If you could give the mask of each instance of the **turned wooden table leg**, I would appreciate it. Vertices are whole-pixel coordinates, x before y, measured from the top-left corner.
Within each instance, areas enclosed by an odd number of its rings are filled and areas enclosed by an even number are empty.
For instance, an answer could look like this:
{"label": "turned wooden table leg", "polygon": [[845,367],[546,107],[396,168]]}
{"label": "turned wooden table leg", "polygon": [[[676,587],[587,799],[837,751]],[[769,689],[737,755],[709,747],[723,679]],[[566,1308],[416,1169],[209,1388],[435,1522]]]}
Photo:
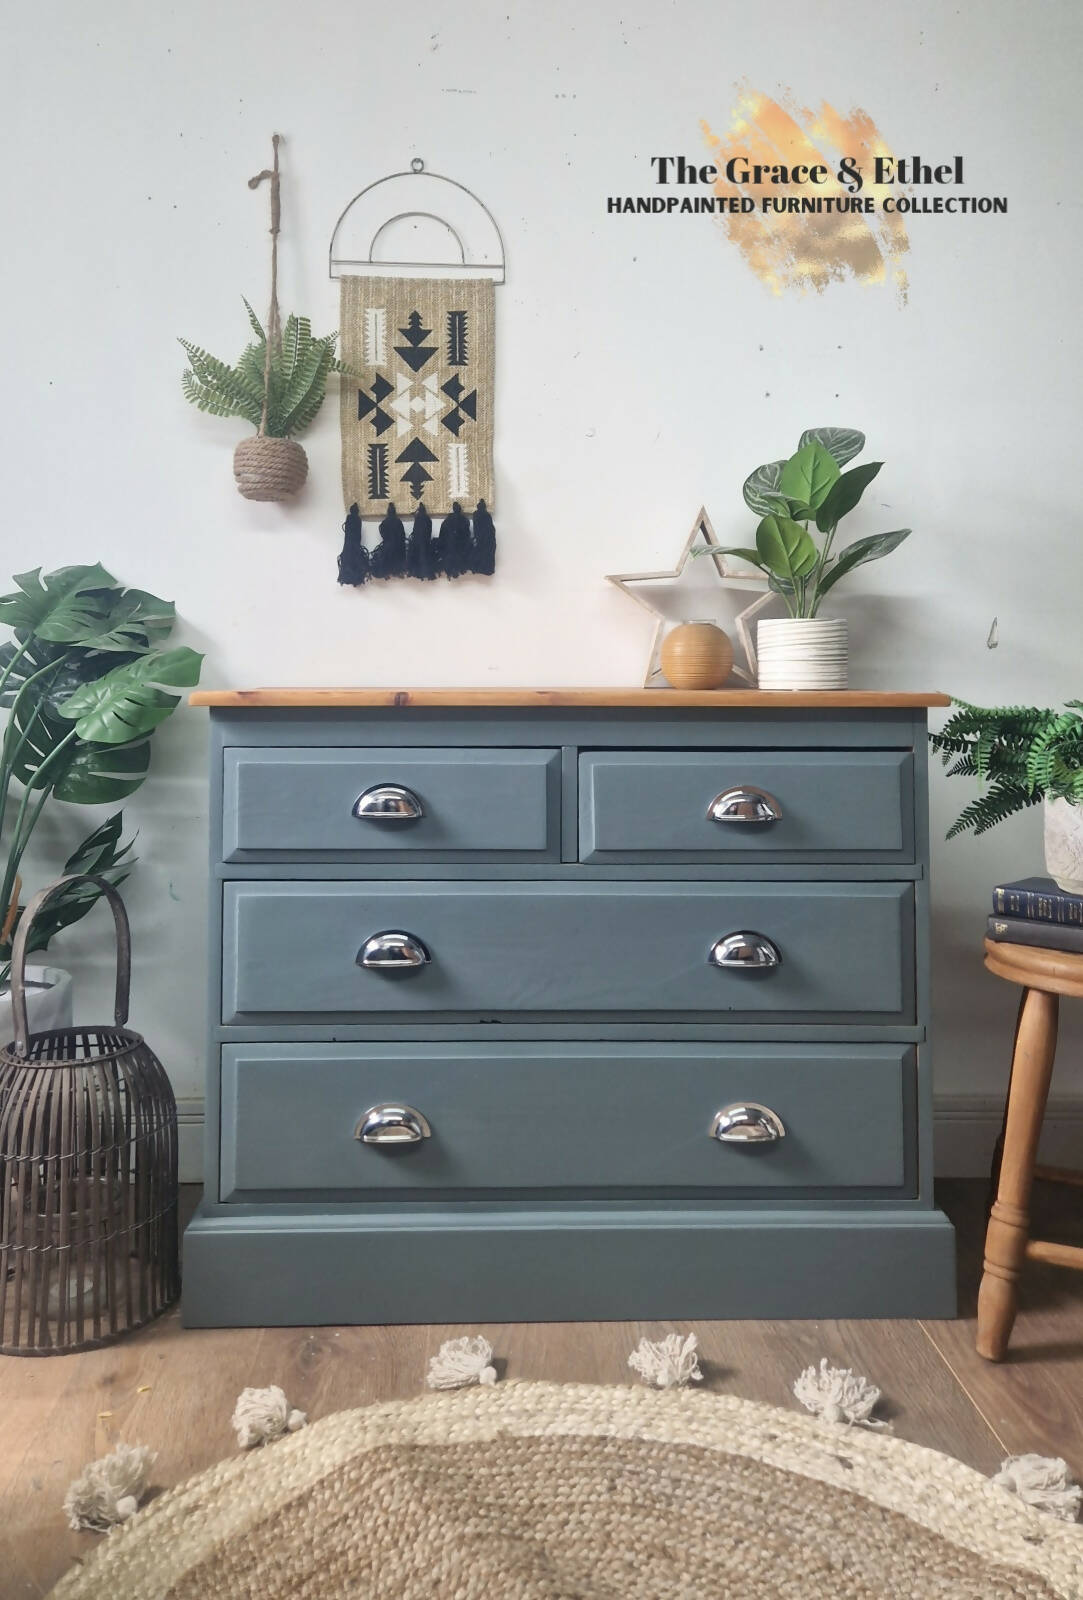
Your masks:
{"label": "turned wooden table leg", "polygon": [[1059,996],[1035,989],[1026,989],[1019,1020],[1012,1065],[997,1195],[992,1207],[986,1237],[984,1271],[979,1293],[976,1349],[986,1360],[1001,1361],[1006,1351],[1016,1313],[1018,1276],[1024,1259],[1029,1229],[1028,1209],[1038,1145],[1056,1048]]}

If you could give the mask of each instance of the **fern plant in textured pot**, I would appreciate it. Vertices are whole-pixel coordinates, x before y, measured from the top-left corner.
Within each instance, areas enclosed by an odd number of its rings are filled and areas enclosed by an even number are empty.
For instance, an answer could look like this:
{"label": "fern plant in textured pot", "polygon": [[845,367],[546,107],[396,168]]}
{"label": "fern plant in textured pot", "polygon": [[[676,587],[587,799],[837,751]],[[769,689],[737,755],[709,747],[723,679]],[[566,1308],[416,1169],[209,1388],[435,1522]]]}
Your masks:
{"label": "fern plant in textured pot", "polygon": [[949,831],[948,838],[967,830],[981,834],[1016,812],[1043,801],[1046,871],[1066,893],[1083,894],[1083,701],[1068,701],[1064,710],[1029,707],[982,708],[957,700],[958,709],[940,732],[929,735],[933,749],[939,753],[950,775],[977,776],[988,788],[965,807]]}
{"label": "fern plant in textured pot", "polygon": [[[8,710],[0,751],[0,1044],[11,1038],[7,983],[13,938],[22,914],[21,868],[31,837],[46,805],[54,800],[76,805],[108,805],[124,799],[142,784],[149,767],[151,734],[171,714],[181,698],[161,686],[188,687],[198,683],[202,657],[189,648],[159,649],[175,622],[174,604],[141,590],[123,588],[100,564],[66,567],[43,575],[40,568],[15,576],[16,590],[0,597],[0,621],[14,632],[0,648],[0,704]],[[121,845],[123,814],[118,810],[93,829],[65,862],[64,874],[94,874],[117,886],[134,864],[130,845]],[[58,968],[30,968],[32,1031],[70,1023],[70,978]],[[83,879],[55,896],[35,925],[35,951],[44,950],[52,937],[88,912],[101,892]]]}
{"label": "fern plant in textured pot", "polygon": [[308,319],[290,314],[283,330],[271,325],[265,330],[248,302],[244,301],[255,337],[232,367],[187,340],[180,340],[190,363],[181,380],[185,396],[202,411],[220,416],[245,418],[257,429],[255,436],[241,441],[234,450],[234,474],[239,492],[247,499],[266,501],[287,500],[303,486],[309,469],[305,452],[294,436],[312,424],[324,401],[329,372],[345,370],[335,356],[337,333],[315,338]]}
{"label": "fern plant in textured pot", "polygon": [[251,189],[270,179],[271,288],[267,328],[263,327],[248,301],[244,301],[255,338],[232,367],[185,339],[179,340],[188,357],[189,367],[182,377],[184,395],[201,410],[215,415],[246,418],[256,429],[255,437],[241,441],[234,450],[234,474],[239,492],[248,500],[281,501],[292,497],[305,483],[309,465],[303,448],[294,437],[312,424],[324,401],[329,372],[346,370],[335,356],[337,333],[315,338],[307,318],[290,315],[282,328],[277,295],[278,265],[277,251],[281,220],[279,153],[280,135],[273,136],[273,164],[248,181]]}

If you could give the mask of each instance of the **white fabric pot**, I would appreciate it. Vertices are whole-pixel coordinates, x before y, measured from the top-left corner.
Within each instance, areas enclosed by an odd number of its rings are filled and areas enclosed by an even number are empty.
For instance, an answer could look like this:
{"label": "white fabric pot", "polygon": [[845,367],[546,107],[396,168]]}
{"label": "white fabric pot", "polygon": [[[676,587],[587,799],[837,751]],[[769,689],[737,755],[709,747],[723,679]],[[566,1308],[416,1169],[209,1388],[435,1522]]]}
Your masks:
{"label": "white fabric pot", "polygon": [[[71,975],[65,970],[51,967],[28,965],[25,970],[25,984],[29,1029],[33,1034],[72,1026],[73,1018],[73,987]],[[13,1042],[15,1030],[13,1021],[10,988],[0,989],[0,1046]]]}
{"label": "white fabric pot", "polygon": [[1047,798],[1044,803],[1044,836],[1046,871],[1064,892],[1083,895],[1083,806],[1063,798]]}
{"label": "white fabric pot", "polygon": [[757,630],[758,684],[763,690],[825,690],[846,688],[848,672],[848,633],[846,620],[771,618],[759,621]]}

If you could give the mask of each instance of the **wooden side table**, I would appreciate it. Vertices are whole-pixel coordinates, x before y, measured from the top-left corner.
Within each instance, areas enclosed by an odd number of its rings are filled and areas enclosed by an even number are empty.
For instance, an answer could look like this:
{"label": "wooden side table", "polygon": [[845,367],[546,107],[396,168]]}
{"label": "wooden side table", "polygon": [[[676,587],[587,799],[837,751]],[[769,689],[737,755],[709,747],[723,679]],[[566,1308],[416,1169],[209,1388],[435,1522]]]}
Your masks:
{"label": "wooden side table", "polygon": [[983,1274],[978,1300],[976,1349],[987,1360],[998,1361],[1004,1358],[1017,1310],[1019,1276],[1024,1260],[1036,1260],[1083,1271],[1083,1248],[1029,1238],[1029,1200],[1034,1176],[1083,1185],[1083,1174],[1036,1166],[1036,1157],[1056,1049],[1060,995],[1083,998],[1083,955],[985,940],[985,966],[991,973],[1023,987],[1015,1040],[1003,1135],[1003,1148],[996,1194],[988,1223]]}

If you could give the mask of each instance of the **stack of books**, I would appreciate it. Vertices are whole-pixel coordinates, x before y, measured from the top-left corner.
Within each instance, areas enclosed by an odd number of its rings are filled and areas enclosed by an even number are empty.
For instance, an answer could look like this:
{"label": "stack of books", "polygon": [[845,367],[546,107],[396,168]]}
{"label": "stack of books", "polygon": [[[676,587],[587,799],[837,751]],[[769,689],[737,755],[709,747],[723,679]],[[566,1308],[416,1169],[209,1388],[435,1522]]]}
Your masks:
{"label": "stack of books", "polygon": [[987,936],[992,940],[1083,953],[1083,896],[1064,892],[1051,878],[1033,877],[997,886],[993,892],[993,913],[987,919]]}

